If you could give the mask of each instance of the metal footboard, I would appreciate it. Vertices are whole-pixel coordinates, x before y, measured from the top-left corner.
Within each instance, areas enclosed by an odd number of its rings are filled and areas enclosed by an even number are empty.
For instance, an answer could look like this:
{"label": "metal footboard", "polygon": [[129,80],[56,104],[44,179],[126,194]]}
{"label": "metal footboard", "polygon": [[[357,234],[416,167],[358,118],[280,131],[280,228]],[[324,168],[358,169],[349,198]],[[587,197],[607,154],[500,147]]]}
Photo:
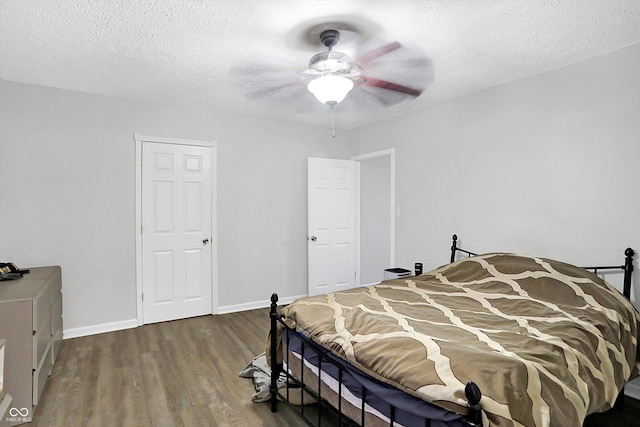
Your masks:
{"label": "metal footboard", "polygon": [[[292,407],[308,425],[320,427],[328,414],[332,414],[338,426],[357,426],[366,427],[367,399],[372,392],[362,384],[360,391],[359,414],[360,422],[353,420],[344,414],[343,401],[343,377],[348,370],[339,360],[330,356],[330,352],[308,338],[296,333],[296,336],[301,342],[300,378],[295,378],[287,373],[287,377],[297,388],[292,392],[288,384],[283,395],[278,388],[278,379],[283,371],[283,363],[277,363],[278,357],[278,347],[283,345],[278,333],[278,322],[282,326],[283,334],[294,333],[284,322],[278,312],[277,308],[278,296],[274,293],[271,298],[270,318],[271,322],[270,340],[271,380],[270,388],[271,396],[271,412],[277,412],[279,398]],[[469,382],[464,390],[468,403],[468,412],[464,419],[466,425],[474,427],[482,427],[482,421],[480,400],[481,394],[479,389],[475,383]],[[322,376],[323,364],[330,364],[337,369],[337,404],[335,408],[323,399],[322,390]],[[318,357],[317,391],[310,388],[305,382],[305,351],[314,351]],[[301,393],[301,401],[305,393],[318,401],[317,413],[311,415],[316,419],[310,418],[304,404],[297,406],[289,403],[291,393]],[[394,427],[398,422],[397,417],[398,409],[392,404],[387,402],[389,409],[385,415],[389,420],[389,426]],[[423,426],[427,427],[431,426],[431,420],[425,417]],[[285,360],[287,367],[291,366],[289,362],[289,351]]]}

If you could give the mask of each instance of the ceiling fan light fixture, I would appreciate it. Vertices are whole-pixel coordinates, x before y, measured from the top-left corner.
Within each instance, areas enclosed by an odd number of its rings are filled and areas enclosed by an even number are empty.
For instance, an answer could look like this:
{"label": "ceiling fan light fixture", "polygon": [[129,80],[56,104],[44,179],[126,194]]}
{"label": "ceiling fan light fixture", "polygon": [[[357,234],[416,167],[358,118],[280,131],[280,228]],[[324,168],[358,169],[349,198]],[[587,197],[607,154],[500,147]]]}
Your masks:
{"label": "ceiling fan light fixture", "polygon": [[346,77],[337,75],[332,73],[327,73],[309,82],[307,88],[321,103],[331,106],[333,106],[341,102],[351,90],[355,86],[352,80]]}
{"label": "ceiling fan light fixture", "polygon": [[309,61],[309,69],[320,74],[323,73],[347,72],[354,67],[352,59],[345,53],[334,51],[316,53]]}

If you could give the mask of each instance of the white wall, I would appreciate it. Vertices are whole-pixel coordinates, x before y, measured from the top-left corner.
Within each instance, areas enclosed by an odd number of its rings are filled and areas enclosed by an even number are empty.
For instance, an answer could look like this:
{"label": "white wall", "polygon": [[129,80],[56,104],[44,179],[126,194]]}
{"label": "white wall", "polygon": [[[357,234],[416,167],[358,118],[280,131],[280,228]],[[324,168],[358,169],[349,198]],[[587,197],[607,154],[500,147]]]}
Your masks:
{"label": "white wall", "polygon": [[75,330],[136,319],[135,280],[135,154],[134,133],[175,138],[214,140],[218,142],[218,230],[219,302],[221,308],[268,300],[272,292],[277,291],[282,297],[306,294],[306,157],[347,157],[344,133],[330,139],[327,129],[210,111],[184,109],[155,104],[0,81],[0,260],[12,260],[20,266],[61,265],[63,269],[63,295],[65,330]]}
{"label": "white wall", "polygon": [[[344,157],[396,147],[396,202],[402,213],[396,220],[396,265],[411,267],[415,261],[423,262],[425,269],[447,263],[451,233],[459,233],[463,245],[480,251],[507,250],[546,255],[579,264],[620,263],[627,245],[640,250],[640,199],[636,187],[640,182],[640,84],[640,44],[574,65],[457,99],[432,108],[328,138],[327,129],[202,110],[192,110],[0,81],[0,260],[12,260],[22,266],[59,264],[63,266],[65,330],[135,319],[134,170],[134,133],[169,137],[218,141],[219,305],[226,308],[266,300],[274,290],[288,297],[306,293],[306,157]],[[637,296],[640,284],[637,274],[633,284]]]}
{"label": "white wall", "polygon": [[[556,258],[581,265],[622,264],[624,248],[630,246],[640,252],[640,200],[638,188],[640,180],[640,43],[626,48],[557,70],[462,97],[413,114],[407,115],[354,131],[349,154],[354,155],[392,147],[396,148],[396,205],[401,208],[401,216],[396,219],[396,265],[410,266],[417,261],[423,262],[425,270],[447,263],[451,235],[458,232],[463,246],[476,251],[514,251]],[[640,305],[640,272],[637,255],[634,285],[636,307]],[[622,274],[608,279],[621,286]]]}

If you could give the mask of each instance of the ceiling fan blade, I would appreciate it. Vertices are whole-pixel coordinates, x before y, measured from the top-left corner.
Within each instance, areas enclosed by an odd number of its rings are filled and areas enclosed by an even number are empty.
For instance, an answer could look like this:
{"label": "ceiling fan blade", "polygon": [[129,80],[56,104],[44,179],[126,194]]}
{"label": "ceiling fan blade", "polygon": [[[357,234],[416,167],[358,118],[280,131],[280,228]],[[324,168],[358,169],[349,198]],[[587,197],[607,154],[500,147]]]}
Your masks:
{"label": "ceiling fan blade", "polygon": [[423,92],[420,90],[411,88],[387,81],[374,78],[370,77],[365,77],[364,80],[365,85],[384,89],[404,93],[416,97],[420,95]]}
{"label": "ceiling fan blade", "polygon": [[262,98],[273,95],[278,92],[281,91],[293,88],[300,86],[300,81],[292,81],[274,86],[269,86],[249,92],[247,95],[249,99],[253,99]]}
{"label": "ceiling fan blade", "polygon": [[397,49],[401,47],[400,43],[396,41],[369,51],[358,57],[358,61],[357,62],[361,65],[365,65],[381,56]]}

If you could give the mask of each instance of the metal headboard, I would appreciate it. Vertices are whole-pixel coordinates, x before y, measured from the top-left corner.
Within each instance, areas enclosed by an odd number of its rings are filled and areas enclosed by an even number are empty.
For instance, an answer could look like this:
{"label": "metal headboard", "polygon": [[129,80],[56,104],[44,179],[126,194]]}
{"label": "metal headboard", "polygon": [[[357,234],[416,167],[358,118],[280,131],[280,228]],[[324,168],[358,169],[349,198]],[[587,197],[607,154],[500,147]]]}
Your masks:
{"label": "metal headboard", "polygon": [[457,242],[458,238],[456,234],[455,233],[452,237],[452,241],[451,252],[450,262],[454,262],[455,260],[456,252],[461,252],[468,255],[469,256],[474,256],[478,254],[462,249],[457,246]]}
{"label": "metal headboard", "polygon": [[[624,270],[623,289],[623,295],[628,299],[630,299],[632,273],[634,269],[633,264],[633,258],[635,254],[634,250],[628,247],[625,251],[625,260],[624,265],[612,266],[604,266],[582,267],[587,270],[591,270],[596,274],[602,270]],[[460,252],[465,254],[468,256],[474,256],[478,254],[458,247],[457,244],[458,237],[455,233],[452,237],[452,241],[450,262],[455,262],[456,252]]]}

